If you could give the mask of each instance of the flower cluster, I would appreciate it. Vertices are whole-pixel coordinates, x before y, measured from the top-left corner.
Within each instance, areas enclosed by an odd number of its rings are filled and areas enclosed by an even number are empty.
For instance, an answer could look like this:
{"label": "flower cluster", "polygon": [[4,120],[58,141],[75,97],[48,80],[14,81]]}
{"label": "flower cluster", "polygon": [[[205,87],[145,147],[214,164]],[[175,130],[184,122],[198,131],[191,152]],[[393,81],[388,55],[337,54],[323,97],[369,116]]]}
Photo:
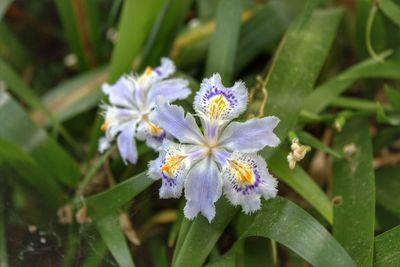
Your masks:
{"label": "flower cluster", "polygon": [[[113,85],[104,85],[103,90],[109,97],[111,105],[103,105],[105,121],[102,127],[106,135],[99,141],[99,150],[103,152],[116,137],[121,156],[125,162],[135,163],[138,156],[135,143],[135,137],[140,140],[146,140],[147,145],[159,151],[159,157],[149,163],[148,174],[152,179],[161,179],[160,198],[179,198],[183,191],[187,201],[183,212],[187,218],[191,219],[201,212],[210,222],[215,216],[215,203],[223,193],[233,205],[240,205],[245,213],[250,213],[260,209],[261,197],[267,199],[275,197],[277,193],[277,180],[269,174],[265,160],[256,153],[266,146],[275,147],[281,140],[272,132],[279,122],[279,118],[273,117],[254,118],[243,122],[231,122],[247,109],[248,90],[242,82],[237,82],[231,87],[227,88],[222,84],[220,74],[215,74],[202,82],[201,86],[195,97],[194,104],[195,115],[185,113],[182,107],[170,104],[173,100],[186,98],[190,93],[187,81],[180,79],[165,79],[176,70],[173,64],[169,59],[162,59],[161,66],[153,70],[149,68],[140,76],[124,76]],[[195,117],[200,118],[201,128],[197,123]]]}
{"label": "flower cluster", "polygon": [[166,58],[161,58],[161,66],[153,69],[148,67],[143,74],[139,76],[135,75],[123,76],[113,85],[104,84],[102,90],[109,98],[110,105],[104,104],[102,106],[103,114],[105,121],[101,127],[105,134],[99,141],[99,151],[102,153],[109,147],[111,142],[116,138],[119,151],[124,162],[137,163],[138,155],[135,138],[145,141],[149,147],[158,150],[162,144],[163,140],[170,137],[166,132],[152,121],[149,117],[154,109],[156,102],[156,98],[161,95],[168,101],[173,101],[179,99],[184,99],[191,93],[186,80],[177,78],[171,79],[166,78],[175,72],[175,66],[173,62]]}
{"label": "flower cluster", "polygon": [[203,131],[199,128],[193,115],[189,113],[185,115],[184,110],[180,107],[170,104],[164,99],[159,99],[155,111],[150,115],[150,119],[174,137],[179,143],[164,141],[159,157],[149,163],[149,176],[155,179],[161,179],[160,198],[179,198],[184,190],[187,202],[184,211],[185,217],[192,219],[200,212],[210,221],[215,217],[215,203],[223,193],[233,205],[241,205],[244,212],[250,213],[260,209],[261,196],[267,199],[275,197],[277,193],[277,180],[269,174],[265,161],[255,153],[267,146],[276,147],[280,141],[273,131],[280,120],[275,117],[254,118],[244,122],[230,122],[236,118],[246,109],[248,92],[243,82],[238,82],[229,88],[224,87],[219,74],[214,74],[210,79],[204,79],[194,101],[194,108],[196,115],[200,118]]}

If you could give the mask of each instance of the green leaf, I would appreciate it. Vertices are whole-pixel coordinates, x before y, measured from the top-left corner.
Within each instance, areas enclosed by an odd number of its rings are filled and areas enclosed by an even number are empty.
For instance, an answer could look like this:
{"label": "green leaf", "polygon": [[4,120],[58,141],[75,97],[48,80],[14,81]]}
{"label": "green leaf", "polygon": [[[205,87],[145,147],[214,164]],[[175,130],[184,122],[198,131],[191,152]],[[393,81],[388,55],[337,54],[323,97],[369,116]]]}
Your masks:
{"label": "green leaf", "polygon": [[35,95],[34,90],[28,87],[24,81],[7,65],[7,63],[0,59],[0,79],[4,81],[8,89],[20,98],[24,100],[31,108],[35,108],[41,111],[52,123],[55,128],[53,132],[59,131],[70,145],[77,151],[75,152],[80,152],[80,147],[77,147],[77,145],[73,139],[67,131],[57,120],[54,116],[46,107],[41,101],[39,97]]}
{"label": "green leaf", "polygon": [[79,169],[77,163],[64,151],[62,147],[57,144],[53,139],[49,137],[45,131],[33,123],[20,105],[13,100],[9,94],[3,91],[0,91],[0,120],[3,124],[0,128],[0,137],[17,146],[37,161],[37,164],[47,171],[51,176],[55,177],[65,184],[71,186],[75,185],[79,176]]}
{"label": "green leaf", "polygon": [[126,0],[123,5],[121,17],[118,28],[118,41],[113,50],[109,72],[109,82],[113,83],[123,74],[131,71],[132,67],[133,61],[140,51],[150,30],[152,25],[160,11],[162,4],[161,0],[144,1],[136,0]]}
{"label": "green leaf", "polygon": [[400,27],[400,7],[395,1],[389,0],[380,0],[378,3],[380,10],[394,23],[399,27]]}
{"label": "green leaf", "polygon": [[385,92],[391,104],[395,107],[400,110],[400,91],[387,84],[386,83],[385,88],[384,86]]}
{"label": "green leaf", "polygon": [[128,202],[152,184],[155,181],[149,178],[148,178],[145,172],[143,172],[118,184],[107,190],[92,196],[88,197],[85,202],[89,209],[89,213],[90,217],[95,219],[103,217],[111,212],[116,210]]}
{"label": "green leaf", "polygon": [[335,136],[334,141],[334,147],[340,151],[347,151],[345,159],[334,159],[333,164],[333,193],[335,201],[334,208],[334,217],[333,232],[334,236],[344,247],[359,266],[372,266],[373,260],[374,227],[375,219],[375,181],[372,163],[372,146],[368,126],[368,122],[363,120],[352,120],[347,122],[342,132]]}
{"label": "green leaf", "polygon": [[263,202],[261,211],[257,213],[253,221],[241,238],[252,236],[260,236],[272,239],[286,246],[295,252],[304,259],[314,266],[332,267],[343,266],[356,266],[344,249],[340,245],[321,224],[306,212],[296,205],[289,201],[280,197]]}
{"label": "green leaf", "polygon": [[96,225],[99,232],[104,242],[119,265],[120,266],[129,267],[133,267],[135,266],[132,259],[126,239],[119,223],[118,213],[115,211],[108,214],[108,215],[97,221]]}
{"label": "green leaf", "polygon": [[325,144],[323,143],[317,138],[305,131],[296,131],[296,135],[297,135],[301,143],[308,145],[316,149],[318,149],[334,157],[338,158],[342,158],[342,154],[331,148]]}
{"label": "green leaf", "polygon": [[96,239],[93,246],[91,246],[91,250],[89,254],[86,258],[84,262],[82,263],[82,267],[99,267],[102,262],[106,257],[108,252],[107,246],[105,245],[104,241],[99,238],[98,240]]}
{"label": "green leaf", "polygon": [[300,12],[302,6],[304,6],[305,0],[299,0],[295,1],[289,0],[273,0],[267,2],[264,7],[259,10],[254,10],[254,15],[242,25],[240,35],[236,56],[235,66],[235,72],[237,73],[245,68],[256,56],[267,48],[273,48],[278,42],[284,32],[293,20]]}
{"label": "green leaf", "polygon": [[394,228],[377,236],[375,239],[374,264],[375,267],[397,267],[400,260],[400,225]]}
{"label": "green leaf", "polygon": [[147,41],[143,53],[143,58],[142,62],[149,66],[154,66],[158,65],[161,57],[167,55],[172,46],[173,41],[180,29],[190,6],[193,0],[169,0],[164,2],[164,4],[161,13],[154,24],[153,28]]}
{"label": "green leaf", "polygon": [[240,18],[242,7],[241,0],[220,0],[218,6],[216,21],[216,28],[212,36],[207,59],[207,65],[205,73],[205,76],[209,76],[216,72],[221,75],[223,82],[230,84],[232,81],[234,68],[234,64],[240,29]]}
{"label": "green leaf", "polygon": [[[307,25],[300,30],[295,30],[298,24],[294,24],[282,41],[276,53],[268,76],[266,77],[265,86],[268,90],[268,98],[264,114],[277,116],[281,121],[274,132],[283,140],[286,136],[288,131],[293,128],[297,120],[298,115],[303,104],[302,100],[310,93],[318,77],[321,68],[332,44],[342,13],[342,9],[335,8],[315,12]],[[307,34],[307,38],[303,37]]]}
{"label": "green leaf", "polygon": [[[315,12],[306,26],[299,30],[290,29],[282,41],[280,46],[277,52],[269,74],[267,77],[265,85],[268,91],[267,113],[279,117],[281,121],[278,128],[275,132],[283,141],[290,129],[293,128],[302,104],[301,100],[310,92],[314,84],[331,45],[342,13],[342,9],[329,9],[323,11]],[[238,209],[232,207],[224,198],[217,202],[216,216],[210,225],[203,216],[196,217],[176,258],[174,266],[200,266],[204,262],[221,234]],[[295,23],[292,28],[296,27]],[[307,38],[303,37],[307,34]]]}
{"label": "green leaf", "polygon": [[400,203],[398,200],[400,193],[400,169],[399,165],[394,167],[387,167],[378,169],[375,174],[377,179],[375,180],[376,186],[376,201],[381,205],[387,210],[399,216],[400,216]]}
{"label": "green leaf", "polygon": [[376,106],[377,120],[379,123],[383,123],[395,126],[400,125],[400,120],[398,117],[392,116],[387,115],[383,106],[378,102],[377,101]]}
{"label": "green leaf", "polygon": [[171,266],[178,267],[190,266],[192,267],[201,266],[204,262],[220,236],[226,227],[233,218],[238,209],[232,206],[225,198],[221,198],[216,204],[216,216],[210,224],[204,216],[197,216],[191,224],[189,229],[186,234],[184,241],[176,256],[173,260],[173,265]]}
{"label": "green leaf", "polygon": [[287,160],[285,154],[283,150],[277,150],[273,155],[268,162],[268,166],[271,171],[281,180],[282,180],[287,184],[295,191],[299,194],[306,200],[332,225],[332,213],[333,211],[331,202],[327,195],[323,192],[316,182],[310,177],[308,173],[303,170],[300,166],[296,166],[294,170],[289,169]]}
{"label": "green leaf", "polygon": [[97,65],[99,60],[99,55],[98,48],[100,43],[99,40],[100,36],[99,25],[96,2],[89,0],[76,1],[62,0],[56,0],[55,3],[65,32],[65,36],[73,53],[78,57],[78,66],[80,70],[85,70],[93,67]]}
{"label": "green leaf", "polygon": [[[400,79],[400,73],[395,68],[400,66],[398,62],[386,61],[384,63],[380,63],[374,59],[368,59],[353,66],[326,82],[316,88],[307,98],[302,109],[315,113],[319,113],[325,108],[338,96],[351,86],[356,80],[366,78],[377,78]],[[382,59],[386,57],[391,53],[385,52],[379,55]]]}
{"label": "green leaf", "polygon": [[196,2],[199,14],[200,19],[204,21],[212,18],[215,16],[218,5],[220,1],[221,0],[197,0]]}
{"label": "green leaf", "polygon": [[280,197],[263,202],[261,211],[254,215],[254,219],[245,232],[241,235],[240,240],[235,243],[233,248],[221,258],[221,260],[207,266],[217,267],[228,266],[236,266],[231,263],[235,261],[232,257],[232,252],[242,239],[249,237],[255,236],[268,238],[286,246],[314,266],[328,267],[330,266],[335,267],[339,266],[356,267],[355,263],[341,246],[321,224],[305,211],[290,201]]}
{"label": "green leaf", "polygon": [[17,37],[10,28],[9,24],[5,22],[0,22],[0,56],[3,60],[7,62],[14,68],[20,72],[22,72],[24,68],[32,62],[32,59],[30,54],[24,45],[23,46]]}
{"label": "green leaf", "polygon": [[307,0],[302,12],[302,13],[299,17],[299,22],[297,23],[298,27],[298,29],[300,29],[305,26],[311,17],[311,16],[313,12],[322,1],[323,0]]}
{"label": "green leaf", "polygon": [[59,205],[66,201],[66,197],[61,188],[49,173],[46,168],[38,165],[35,159],[10,142],[1,138],[0,139],[0,169],[2,173],[6,173],[7,170],[17,174],[24,186],[38,194],[46,207],[54,211],[55,209],[59,208]]}
{"label": "green leaf", "polygon": [[[102,83],[106,81],[108,76],[106,67],[100,67],[100,68],[90,71],[67,80],[61,83],[47,92],[42,98],[43,103],[45,104],[48,110],[52,112],[58,121],[62,122],[82,113],[93,107],[98,105],[103,95],[101,90],[99,88]],[[35,122],[42,125],[46,125],[50,122],[45,115],[37,109],[32,112],[32,117]]]}
{"label": "green leaf", "polygon": [[400,75],[398,71],[400,67],[400,61],[388,60],[382,63],[381,63],[374,67],[375,64],[369,64],[362,67],[355,68],[350,71],[344,73],[339,76],[339,80],[359,79],[360,77],[369,78],[379,78],[396,79],[400,79]]}

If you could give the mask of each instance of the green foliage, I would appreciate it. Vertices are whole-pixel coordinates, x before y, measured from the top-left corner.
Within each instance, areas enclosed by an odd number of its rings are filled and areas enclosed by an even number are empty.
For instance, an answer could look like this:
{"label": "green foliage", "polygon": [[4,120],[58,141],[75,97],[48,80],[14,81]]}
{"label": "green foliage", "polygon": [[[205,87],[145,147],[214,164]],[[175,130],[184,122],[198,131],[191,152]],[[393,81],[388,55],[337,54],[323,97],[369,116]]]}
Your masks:
{"label": "green foliage", "polygon": [[[242,0],[152,0],[98,1],[90,0],[24,1],[1,0],[0,9],[0,267],[30,265],[44,267],[48,260],[54,266],[172,266],[176,267],[197,266],[303,266],[306,262],[314,266],[398,266],[400,261],[400,167],[399,163],[400,83],[400,2],[396,0],[321,1],[317,0],[276,0],[264,1]],[[103,120],[98,107],[105,99],[100,87],[104,82],[113,83],[122,75],[158,65],[161,57],[170,57],[177,65],[177,76],[189,79],[192,95],[186,100],[176,102],[187,111],[191,110],[192,100],[203,78],[217,72],[221,74],[224,84],[228,86],[242,79],[249,89],[248,111],[238,120],[272,115],[281,119],[275,132],[282,142],[278,148],[267,148],[259,153],[267,161],[269,172],[279,180],[279,197],[262,201],[261,210],[246,215],[223,196],[216,202],[216,215],[211,223],[201,215],[190,221],[183,216],[184,199],[166,200],[158,198],[159,182],[149,178],[146,171],[148,162],[157,156],[142,142],[138,142],[139,160],[137,164],[124,165],[114,144],[101,156],[97,150]],[[289,166],[287,157],[292,148],[290,142],[293,137],[311,148],[292,170]],[[65,62],[70,54],[76,57],[77,62]]]}

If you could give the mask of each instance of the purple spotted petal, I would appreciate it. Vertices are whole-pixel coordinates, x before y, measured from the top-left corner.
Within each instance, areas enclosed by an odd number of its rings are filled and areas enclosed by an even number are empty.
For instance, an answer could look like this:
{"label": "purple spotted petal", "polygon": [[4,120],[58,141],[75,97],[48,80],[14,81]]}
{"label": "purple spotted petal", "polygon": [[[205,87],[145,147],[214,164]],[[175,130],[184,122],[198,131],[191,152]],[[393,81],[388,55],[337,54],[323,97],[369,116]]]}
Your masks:
{"label": "purple spotted petal", "polygon": [[185,118],[184,109],[175,105],[171,105],[161,98],[157,103],[157,107],[151,112],[149,116],[150,120],[183,143],[196,144],[201,144],[203,141],[203,137],[201,132],[197,125],[195,120],[192,115],[188,113]]}
{"label": "purple spotted petal", "polygon": [[179,99],[184,99],[192,93],[188,87],[188,81],[181,79],[169,79],[167,80],[161,81],[154,84],[150,89],[147,96],[147,100],[149,107],[153,107],[156,103],[156,97],[160,96],[164,97],[167,101],[172,102]]}
{"label": "purple spotted petal", "polygon": [[121,131],[117,138],[117,143],[119,151],[124,162],[127,165],[128,162],[135,164],[136,163],[138,158],[138,154],[135,139],[135,131],[136,125],[132,123],[127,123]]}
{"label": "purple spotted petal", "polygon": [[134,100],[134,86],[132,82],[127,77],[123,76],[114,84],[112,85],[107,84],[103,84],[102,89],[105,94],[108,95],[110,103],[113,105],[122,106],[120,107],[130,108],[135,107]]}
{"label": "purple spotted petal", "polygon": [[247,89],[243,82],[237,82],[231,87],[226,87],[222,84],[220,75],[216,73],[212,77],[204,79],[201,84],[200,89],[195,96],[194,107],[197,113],[213,120],[231,120],[237,117],[246,109],[248,94]]}
{"label": "purple spotted petal", "polygon": [[200,212],[211,222],[215,215],[215,207],[214,203],[218,200],[221,194],[221,190],[222,184],[217,165],[213,159],[209,157],[207,157],[196,164],[189,172],[185,186],[185,197],[187,201],[184,211],[185,217],[192,219]]}
{"label": "purple spotted petal", "polygon": [[[230,161],[234,164],[226,164],[222,174],[224,194],[233,205],[240,205],[245,213],[251,213],[260,209],[261,202],[260,201],[261,196],[267,199],[274,198],[277,193],[277,180],[269,174],[265,161],[259,156],[255,154],[247,154],[236,152],[231,155]],[[239,176],[248,173],[251,179],[245,181]]]}
{"label": "purple spotted petal", "polygon": [[262,149],[266,146],[276,147],[280,142],[279,138],[273,133],[274,128],[276,127],[279,122],[279,119],[273,116],[268,117],[251,119],[243,123],[239,122],[233,122],[228,125],[223,132],[220,138],[220,142],[221,146],[232,151],[236,151],[236,150],[247,153],[253,153],[258,151]]}
{"label": "purple spotted petal", "polygon": [[[186,152],[186,147],[182,145],[177,144],[167,140],[165,140],[163,144],[162,149],[158,158],[154,160],[149,163],[148,175],[154,179],[161,179],[162,183],[160,190],[160,198],[179,198],[182,193],[184,181],[190,166],[190,162],[188,159]],[[170,166],[170,171],[163,170],[163,166]],[[169,161],[172,157],[178,160]],[[169,163],[173,162],[173,164]]]}

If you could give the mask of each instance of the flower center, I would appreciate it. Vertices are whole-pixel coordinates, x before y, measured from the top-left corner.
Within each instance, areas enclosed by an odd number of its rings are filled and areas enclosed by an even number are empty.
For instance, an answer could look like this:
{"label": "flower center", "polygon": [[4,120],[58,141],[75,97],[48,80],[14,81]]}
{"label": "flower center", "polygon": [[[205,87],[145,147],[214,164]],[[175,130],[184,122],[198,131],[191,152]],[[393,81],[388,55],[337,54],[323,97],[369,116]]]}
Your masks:
{"label": "flower center", "polygon": [[146,123],[147,127],[147,128],[152,135],[159,135],[162,131],[162,129],[158,127],[153,123],[149,120],[148,115],[149,114],[145,114],[144,116],[143,114],[143,121]]}
{"label": "flower center", "polygon": [[228,163],[229,165],[232,169],[234,174],[238,180],[242,183],[252,184],[254,179],[253,173],[250,165],[236,160],[228,160]]}

